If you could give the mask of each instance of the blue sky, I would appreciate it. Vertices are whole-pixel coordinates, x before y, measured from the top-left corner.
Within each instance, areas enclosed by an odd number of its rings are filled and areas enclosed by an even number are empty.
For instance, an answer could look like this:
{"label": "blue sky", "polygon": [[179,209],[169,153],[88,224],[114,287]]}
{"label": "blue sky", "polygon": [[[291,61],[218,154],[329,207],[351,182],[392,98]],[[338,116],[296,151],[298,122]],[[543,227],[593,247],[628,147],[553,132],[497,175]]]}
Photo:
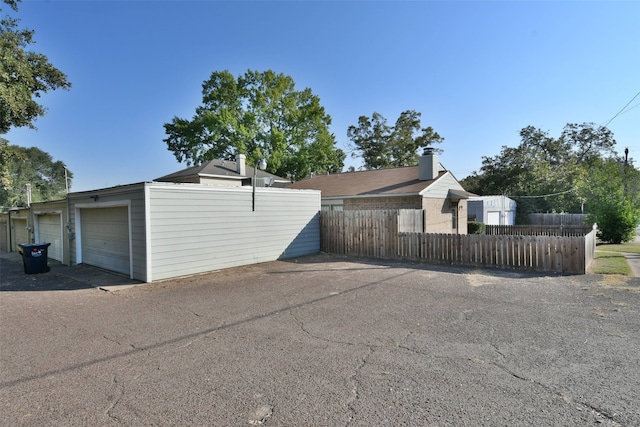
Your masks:
{"label": "blue sky", "polygon": [[[422,126],[432,126],[443,138],[441,161],[460,180],[481,167],[482,156],[496,156],[503,145],[518,146],[520,129],[531,124],[557,137],[566,123],[606,123],[640,91],[640,1],[591,1],[543,2],[513,1],[295,1],[39,1],[25,0],[18,6],[21,25],[36,30],[34,50],[46,54],[52,63],[67,75],[73,86],[71,90],[50,92],[41,99],[49,113],[35,122],[38,130],[16,129],[3,136],[13,144],[38,147],[64,162],[74,174],[72,192],[150,180],[184,168],[166,148],[163,124],[175,117],[191,118],[201,101],[201,84],[213,71],[228,70],[236,77],[249,69],[261,71],[269,69],[292,76],[298,89],[311,88],[333,120],[331,128],[341,148],[350,153],[347,127],[357,124],[358,116],[380,112],[392,125],[403,110],[422,112]],[[631,157],[640,158],[640,106],[640,95],[608,126],[614,133],[620,153],[629,146]],[[346,166],[361,166],[360,159],[347,157]]]}

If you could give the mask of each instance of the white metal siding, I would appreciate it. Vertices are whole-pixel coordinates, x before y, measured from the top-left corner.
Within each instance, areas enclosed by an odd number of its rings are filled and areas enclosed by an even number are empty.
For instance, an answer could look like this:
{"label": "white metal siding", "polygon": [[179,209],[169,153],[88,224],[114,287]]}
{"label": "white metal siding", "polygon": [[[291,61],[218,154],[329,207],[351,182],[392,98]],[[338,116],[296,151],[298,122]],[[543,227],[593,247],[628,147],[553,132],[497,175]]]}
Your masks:
{"label": "white metal siding", "polygon": [[252,211],[251,187],[233,188],[152,184],[149,188],[150,253],[152,280],[156,280],[210,271],[218,269],[311,254],[319,252],[319,225],[320,191],[256,188],[256,211]]}
{"label": "white metal siding", "polygon": [[60,213],[54,213],[52,214],[45,214],[35,215],[36,225],[36,235],[35,239],[37,243],[50,243],[47,254],[48,258],[63,262],[63,233],[62,222]]}
{"label": "white metal siding", "polygon": [[109,207],[103,208],[82,209],[80,214],[81,228],[81,234],[82,262],[129,275],[130,271],[129,226],[129,216],[127,207]]}

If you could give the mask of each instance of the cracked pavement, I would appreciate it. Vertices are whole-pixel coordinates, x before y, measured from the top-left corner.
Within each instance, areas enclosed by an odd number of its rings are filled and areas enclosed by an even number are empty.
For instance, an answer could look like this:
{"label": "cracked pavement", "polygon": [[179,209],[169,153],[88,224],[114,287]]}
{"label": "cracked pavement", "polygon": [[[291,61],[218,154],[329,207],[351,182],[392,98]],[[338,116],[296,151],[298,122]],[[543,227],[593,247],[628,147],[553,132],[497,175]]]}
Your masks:
{"label": "cracked pavement", "polygon": [[[0,291],[0,425],[74,425],[340,426],[401,425],[414,426],[585,425],[640,426],[640,279],[602,276],[543,276],[491,270],[476,270],[405,263],[390,263],[320,255],[245,267],[107,292],[90,287],[66,286],[47,291],[37,284]],[[30,281],[44,280],[46,275],[24,276]],[[2,263],[3,275],[16,266]]]}

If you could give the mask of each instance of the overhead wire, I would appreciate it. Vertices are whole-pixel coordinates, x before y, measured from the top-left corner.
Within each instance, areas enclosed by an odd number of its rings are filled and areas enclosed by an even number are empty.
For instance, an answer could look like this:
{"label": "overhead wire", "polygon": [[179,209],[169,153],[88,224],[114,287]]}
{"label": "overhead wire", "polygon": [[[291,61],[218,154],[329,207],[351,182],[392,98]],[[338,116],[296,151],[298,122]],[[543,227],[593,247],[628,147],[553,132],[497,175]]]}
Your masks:
{"label": "overhead wire", "polygon": [[573,188],[568,190],[560,192],[550,194],[540,195],[531,196],[527,196],[509,195],[509,197],[514,198],[528,198],[526,199],[535,198],[542,198],[556,196],[569,193],[574,191],[577,189]]}
{"label": "overhead wire", "polygon": [[[639,96],[640,96],[640,90],[639,92],[635,94],[627,104],[610,119],[604,124],[602,126],[606,127],[607,126],[616,118],[625,112],[627,112],[625,111],[630,104]],[[627,111],[631,110],[631,109],[636,107],[637,105],[633,107],[632,107],[628,110]]]}

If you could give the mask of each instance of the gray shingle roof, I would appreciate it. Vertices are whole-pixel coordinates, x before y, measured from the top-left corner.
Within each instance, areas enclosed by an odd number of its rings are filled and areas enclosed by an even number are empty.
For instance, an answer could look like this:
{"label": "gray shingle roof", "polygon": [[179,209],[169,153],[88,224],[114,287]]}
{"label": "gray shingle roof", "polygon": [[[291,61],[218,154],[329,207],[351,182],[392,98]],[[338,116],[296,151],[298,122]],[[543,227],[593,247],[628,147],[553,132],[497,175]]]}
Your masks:
{"label": "gray shingle roof", "polygon": [[408,194],[417,194],[432,184],[447,171],[441,171],[436,179],[423,181],[418,179],[419,166],[404,167],[343,173],[326,175],[319,175],[287,185],[286,188],[320,190],[323,197],[382,195],[394,196]]}
{"label": "gray shingle roof", "polygon": [[[246,165],[246,176],[241,176],[237,171],[237,163],[233,161],[215,159],[197,166],[193,166],[155,179],[155,181],[170,182],[176,180],[183,180],[186,178],[197,178],[201,176],[212,176],[227,177],[231,179],[239,179],[253,177],[254,171],[254,167]],[[285,182],[290,182],[284,178],[277,176],[262,170],[258,169],[256,175],[260,178],[273,177],[276,181]]]}

